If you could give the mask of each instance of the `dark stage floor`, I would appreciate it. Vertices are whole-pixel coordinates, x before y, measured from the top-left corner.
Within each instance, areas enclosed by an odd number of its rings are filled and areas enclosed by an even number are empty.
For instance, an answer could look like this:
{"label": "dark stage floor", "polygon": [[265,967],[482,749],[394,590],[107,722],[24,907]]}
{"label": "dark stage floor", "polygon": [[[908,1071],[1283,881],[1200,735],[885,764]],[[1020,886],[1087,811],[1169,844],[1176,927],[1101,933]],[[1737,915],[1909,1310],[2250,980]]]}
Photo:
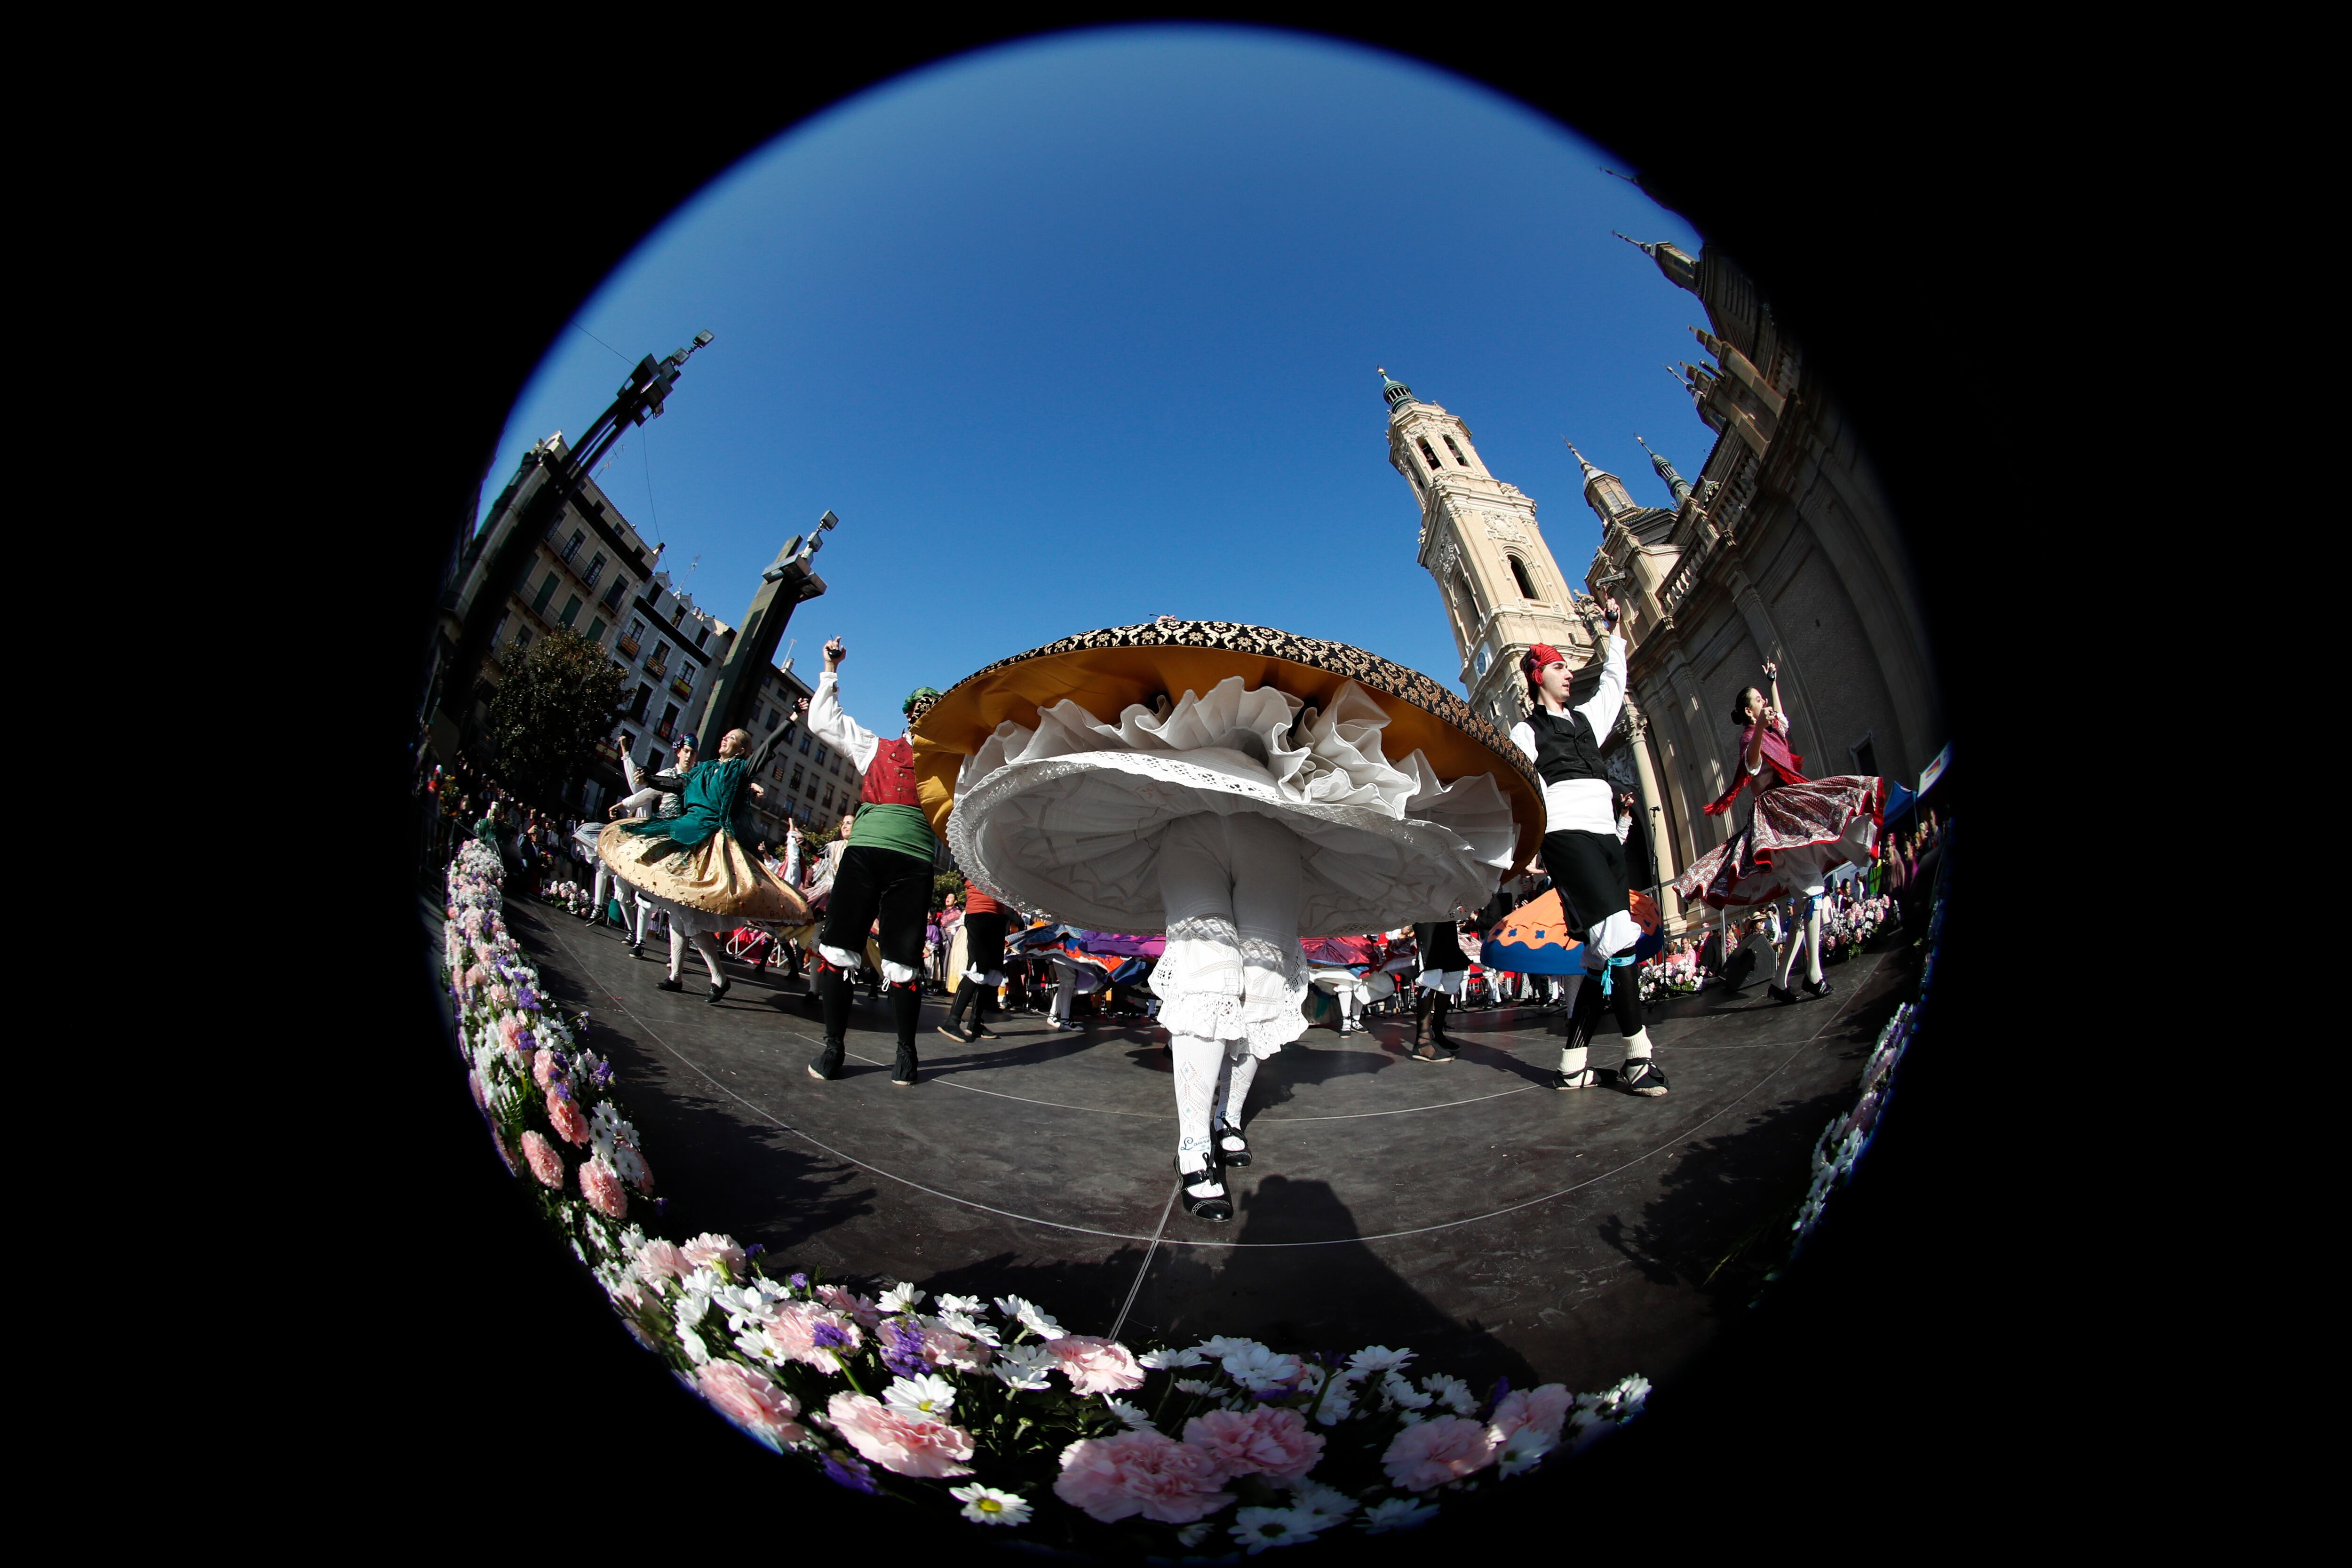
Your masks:
{"label": "dark stage floor", "polygon": [[[1759,986],[1673,1003],[1652,1012],[1650,1028],[1674,1091],[1661,1100],[1547,1087],[1559,1042],[1534,1009],[1456,1014],[1457,1063],[1431,1067],[1406,1058],[1396,1022],[1344,1039],[1319,1026],[1263,1067],[1249,1108],[1255,1164],[1229,1175],[1239,1214],[1222,1227],[1191,1220],[1173,1201],[1174,1110],[1164,1036],[1145,1027],[1052,1033],[1033,1015],[991,1018],[1003,1038],[963,1047],[932,1031],[945,1003],[925,1003],[922,1083],[894,1089],[887,1005],[858,994],[845,1078],[820,1084],[803,1070],[821,1043],[798,986],[730,964],[733,993],[714,1008],[694,958],[683,995],[654,990],[662,964],[631,959],[620,936],[517,899],[507,914],[558,996],[593,1012],[592,1045],[613,1058],[668,1208],[660,1228],[674,1237],[723,1230],[792,1264],[878,1286],[907,1278],[928,1290],[1032,1297],[1072,1331],[1185,1343],[1213,1331],[1251,1335],[1297,1350],[1410,1345],[1427,1369],[1596,1389],[1630,1372],[1672,1376],[1785,1253],[1787,1221],[1807,1184],[1809,1150],[1831,1115],[1845,1108],[1877,1028],[1911,989],[1906,954],[1867,952],[1832,969],[1833,996],[1775,1005]],[[1614,1025],[1603,1021],[1593,1065],[1613,1066]]]}

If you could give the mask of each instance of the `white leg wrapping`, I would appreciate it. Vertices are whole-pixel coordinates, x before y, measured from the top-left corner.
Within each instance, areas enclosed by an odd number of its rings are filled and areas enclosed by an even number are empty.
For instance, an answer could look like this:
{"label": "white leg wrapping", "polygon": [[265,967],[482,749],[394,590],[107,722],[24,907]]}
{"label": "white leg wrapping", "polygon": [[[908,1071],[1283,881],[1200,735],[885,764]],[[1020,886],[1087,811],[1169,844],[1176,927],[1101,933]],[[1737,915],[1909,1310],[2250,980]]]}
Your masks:
{"label": "white leg wrapping", "polygon": [[1592,926],[1588,933],[1588,942],[1603,959],[1629,951],[1640,941],[1642,931],[1629,911],[1622,910],[1613,912],[1603,921]]}
{"label": "white leg wrapping", "polygon": [[863,954],[854,953],[820,942],[818,946],[819,952],[828,963],[852,975],[856,975],[863,962]]}
{"label": "white leg wrapping", "polygon": [[1221,1074],[1222,1083],[1217,1107],[1217,1121],[1220,1126],[1238,1130],[1242,1123],[1248,1094],[1261,1059],[1244,1048],[1238,1058],[1228,1057]]}
{"label": "white leg wrapping", "polygon": [[683,934],[673,926],[668,938],[668,963],[667,977],[673,981],[679,981],[686,942]]}
{"label": "white leg wrapping", "polygon": [[716,939],[709,933],[697,933],[690,941],[690,944],[702,959],[710,975],[711,984],[715,986],[724,984],[719,962],[719,951]]}
{"label": "white leg wrapping", "polygon": [[886,959],[881,962],[881,973],[886,983],[902,984],[917,980],[919,971],[915,968]]}
{"label": "white leg wrapping", "polygon": [[[1179,1161],[1187,1172],[1204,1172],[1208,1169],[1213,1111],[1227,1056],[1218,1041],[1194,1036],[1174,1035],[1170,1040],[1173,1067],[1173,1082],[1180,1123]],[[1209,1195],[1211,1188],[1194,1183],[1195,1195]]]}

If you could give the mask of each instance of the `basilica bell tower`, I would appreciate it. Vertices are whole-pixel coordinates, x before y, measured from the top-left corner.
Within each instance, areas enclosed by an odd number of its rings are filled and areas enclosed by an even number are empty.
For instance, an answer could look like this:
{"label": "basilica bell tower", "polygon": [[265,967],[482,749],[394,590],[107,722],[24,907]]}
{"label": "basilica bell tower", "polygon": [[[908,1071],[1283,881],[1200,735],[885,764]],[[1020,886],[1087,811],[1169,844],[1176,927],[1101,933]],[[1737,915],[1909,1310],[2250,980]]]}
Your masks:
{"label": "basilica bell tower", "polygon": [[1391,463],[1410,482],[1421,509],[1418,562],[1436,580],[1462,662],[1459,677],[1472,707],[1503,729],[1518,721],[1528,709],[1519,658],[1534,643],[1550,643],[1580,669],[1593,658],[1594,635],[1587,621],[1591,602],[1575,593],[1559,569],[1537,524],[1535,501],[1484,468],[1465,423],[1439,405],[1422,401],[1381,370]]}

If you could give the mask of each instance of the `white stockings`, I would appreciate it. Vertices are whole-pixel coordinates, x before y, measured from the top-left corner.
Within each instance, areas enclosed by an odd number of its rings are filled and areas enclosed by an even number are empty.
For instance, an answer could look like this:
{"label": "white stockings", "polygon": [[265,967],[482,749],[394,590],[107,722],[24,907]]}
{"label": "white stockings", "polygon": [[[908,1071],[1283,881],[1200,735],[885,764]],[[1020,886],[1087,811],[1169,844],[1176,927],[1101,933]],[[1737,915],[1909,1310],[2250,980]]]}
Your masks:
{"label": "white stockings", "polygon": [[1781,954],[1776,984],[1782,990],[1788,989],[1794,972],[1794,963],[1801,947],[1807,959],[1808,979],[1818,985],[1822,977],[1820,950],[1821,911],[1818,899],[1809,899],[1801,928],[1792,933]]}
{"label": "white stockings", "polygon": [[689,939],[673,925],[669,937],[668,977],[672,982],[679,981],[684,953],[689,943],[702,959],[709,973],[711,984],[717,986],[724,984],[719,967],[718,949],[714,939],[709,933],[698,933]]}
{"label": "white stockings", "polygon": [[1177,1035],[1171,1039],[1180,1128],[1180,1164],[1187,1173],[1202,1173],[1205,1182],[1186,1184],[1195,1196],[1213,1195],[1222,1189],[1209,1165],[1212,1137],[1228,1129],[1238,1131],[1248,1094],[1259,1065],[1259,1058],[1237,1042],[1238,1058],[1221,1042],[1195,1036]]}

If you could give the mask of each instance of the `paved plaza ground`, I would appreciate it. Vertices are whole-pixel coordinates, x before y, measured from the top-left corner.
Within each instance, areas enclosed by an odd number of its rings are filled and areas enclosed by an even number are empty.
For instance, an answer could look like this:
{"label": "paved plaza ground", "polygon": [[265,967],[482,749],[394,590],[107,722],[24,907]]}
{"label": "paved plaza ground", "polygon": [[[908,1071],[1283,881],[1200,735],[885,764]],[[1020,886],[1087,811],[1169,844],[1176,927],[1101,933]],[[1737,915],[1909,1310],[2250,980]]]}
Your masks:
{"label": "paved plaza ground", "polygon": [[[1916,968],[1895,937],[1832,970],[1832,997],[1777,1005],[1758,984],[1653,1008],[1649,1026],[1674,1091],[1662,1099],[1550,1089],[1558,1014],[1508,1008],[1454,1015],[1460,1060],[1433,1067],[1406,1058],[1407,1020],[1376,1019],[1368,1036],[1315,1028],[1261,1068],[1246,1124],[1255,1163],[1228,1174],[1238,1215],[1223,1226],[1192,1220],[1174,1201],[1175,1116],[1164,1034],[1145,1025],[1056,1034],[1032,1014],[991,1017],[1002,1038],[961,1046],[935,1032],[945,1002],[925,1002],[920,1084],[893,1088],[888,1005],[857,994],[845,1077],[821,1084],[803,1070],[821,1044],[799,983],[730,963],[731,994],[710,1006],[698,959],[680,995],[655,990],[662,964],[631,958],[621,935],[517,898],[507,916],[558,998],[593,1013],[592,1046],[613,1058],[667,1207],[660,1228],[676,1237],[715,1229],[865,1287],[909,1279],[929,1291],[1031,1297],[1073,1331],[1184,1344],[1213,1331],[1253,1335],[1286,1348],[1348,1351],[1370,1342],[1414,1348],[1429,1369],[1596,1389],[1631,1371],[1667,1378],[1702,1349],[1785,1253],[1788,1218],[1808,1183],[1808,1152],[1831,1115],[1846,1108],[1878,1028],[1911,990]],[[1614,1025],[1604,1018],[1593,1065],[1613,1067]]]}

